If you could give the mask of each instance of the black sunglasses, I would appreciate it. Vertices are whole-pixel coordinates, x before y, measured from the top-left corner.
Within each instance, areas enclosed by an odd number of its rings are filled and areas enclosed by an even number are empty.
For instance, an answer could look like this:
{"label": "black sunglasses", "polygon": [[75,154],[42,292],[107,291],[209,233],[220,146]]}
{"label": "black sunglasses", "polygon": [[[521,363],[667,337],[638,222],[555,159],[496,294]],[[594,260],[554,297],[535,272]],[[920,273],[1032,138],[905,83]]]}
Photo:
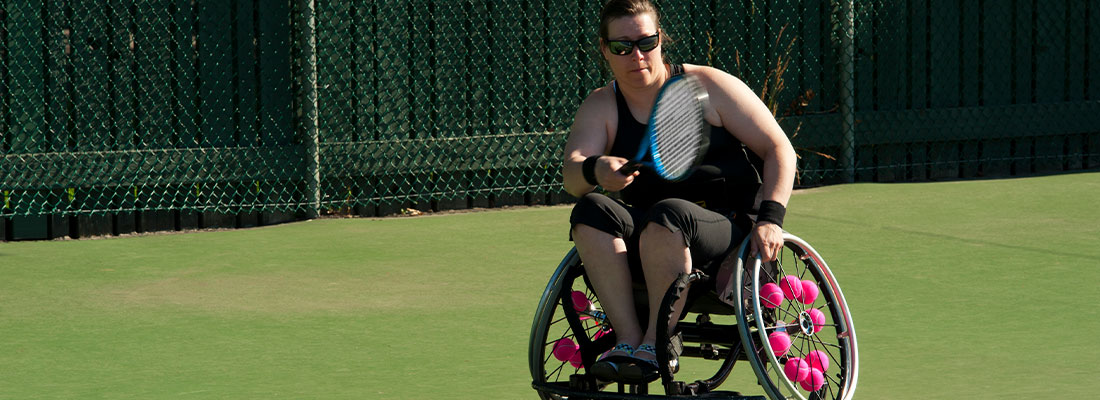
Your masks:
{"label": "black sunglasses", "polygon": [[611,53],[617,55],[627,55],[633,52],[634,45],[642,52],[648,52],[656,48],[660,42],[660,31],[657,34],[639,39],[635,41],[625,40],[609,40],[605,39],[608,48]]}

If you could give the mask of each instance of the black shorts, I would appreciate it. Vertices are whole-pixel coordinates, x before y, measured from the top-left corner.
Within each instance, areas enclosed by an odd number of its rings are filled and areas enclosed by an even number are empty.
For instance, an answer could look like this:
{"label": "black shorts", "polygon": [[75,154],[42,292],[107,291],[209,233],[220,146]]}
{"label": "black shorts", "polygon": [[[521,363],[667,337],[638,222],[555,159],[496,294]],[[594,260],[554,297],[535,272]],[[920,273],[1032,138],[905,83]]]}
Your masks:
{"label": "black shorts", "polygon": [[598,193],[589,193],[580,199],[573,209],[570,219],[571,227],[582,224],[624,239],[626,243],[629,263],[633,275],[637,278],[641,276],[641,264],[638,249],[639,238],[642,229],[652,221],[673,231],[681,233],[685,243],[690,250],[693,268],[712,274],[728,253],[736,248],[744,239],[751,225],[747,226],[739,218],[706,209],[694,203],[680,199],[668,199],[660,201],[648,209],[639,209]]}

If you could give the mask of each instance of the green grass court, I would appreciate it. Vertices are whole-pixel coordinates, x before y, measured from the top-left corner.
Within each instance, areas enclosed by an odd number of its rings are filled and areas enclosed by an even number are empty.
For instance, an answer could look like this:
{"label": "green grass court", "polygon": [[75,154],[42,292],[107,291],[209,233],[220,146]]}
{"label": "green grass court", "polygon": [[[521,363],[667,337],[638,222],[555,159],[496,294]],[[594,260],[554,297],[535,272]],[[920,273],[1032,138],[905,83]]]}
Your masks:
{"label": "green grass court", "polygon": [[[328,219],[254,229],[70,241],[0,243],[0,399],[261,399],[284,398],[337,399],[534,399],[526,359],[532,316],[547,279],[567,250],[568,206],[557,206],[390,219]],[[1096,365],[1100,352],[1094,333],[1100,331],[1100,206],[1100,173],[1080,173],[1033,178],[914,184],[851,184],[800,191],[792,199],[786,229],[808,240],[823,254],[840,281],[856,322],[861,357],[858,399],[1038,399],[1087,398],[1100,391]],[[741,364],[724,388],[760,394],[747,364]]]}

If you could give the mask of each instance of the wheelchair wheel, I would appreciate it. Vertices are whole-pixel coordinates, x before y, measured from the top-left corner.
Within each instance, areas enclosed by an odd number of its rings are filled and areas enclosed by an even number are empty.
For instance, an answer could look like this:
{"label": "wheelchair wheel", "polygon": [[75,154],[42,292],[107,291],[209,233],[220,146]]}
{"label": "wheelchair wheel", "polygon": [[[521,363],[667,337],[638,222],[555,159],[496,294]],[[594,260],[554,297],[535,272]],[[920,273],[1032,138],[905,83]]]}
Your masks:
{"label": "wheelchair wheel", "polygon": [[775,263],[762,263],[758,257],[750,257],[747,238],[739,251],[736,286],[746,292],[737,307],[738,325],[743,342],[752,346],[746,353],[761,384],[771,399],[851,399],[858,381],[858,358],[856,335],[849,310],[837,281],[821,256],[806,241],[784,232],[784,247]]}
{"label": "wheelchair wheel", "polygon": [[[566,255],[548,282],[535,313],[529,347],[529,365],[533,387],[543,399],[627,399],[674,398],[695,396],[718,399],[763,400],[763,397],[745,397],[736,392],[717,390],[738,360],[743,359],[741,340],[736,323],[734,301],[720,301],[713,291],[702,293],[698,301],[688,300],[690,312],[695,315],[694,321],[679,321],[677,332],[666,332],[657,339],[668,346],[657,346],[678,352],[681,363],[685,358],[700,359],[698,365],[713,364],[718,368],[712,377],[691,382],[673,381],[672,371],[661,371],[665,395],[648,394],[648,384],[619,384],[599,381],[585,372],[600,355],[613,347],[616,342],[612,329],[584,273],[584,268],[574,248]],[[706,280],[705,275],[689,274],[674,282],[666,293],[663,309],[667,309],[683,294],[688,282],[697,279]],[[648,313],[648,304],[638,302],[639,321],[645,323],[642,313]],[[732,254],[727,271],[731,282],[736,260]],[[670,354],[658,351],[658,360],[667,365]],[[667,325],[669,315],[664,315],[661,325]],[[646,297],[635,292],[636,300]]]}
{"label": "wheelchair wheel", "polygon": [[543,399],[562,399],[564,393],[599,390],[594,381],[584,382],[584,368],[593,364],[599,355],[613,346],[614,336],[594,294],[584,277],[580,259],[575,249],[567,254],[552,276],[540,300],[533,322],[529,347],[529,365],[534,387]]}

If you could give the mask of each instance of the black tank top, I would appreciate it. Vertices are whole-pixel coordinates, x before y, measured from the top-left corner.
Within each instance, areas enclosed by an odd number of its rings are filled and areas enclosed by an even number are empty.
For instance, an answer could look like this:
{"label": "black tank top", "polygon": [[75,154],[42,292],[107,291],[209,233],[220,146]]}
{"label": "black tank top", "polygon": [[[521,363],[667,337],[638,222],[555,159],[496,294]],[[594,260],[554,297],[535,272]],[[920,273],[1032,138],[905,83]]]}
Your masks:
{"label": "black tank top", "polygon": [[[760,177],[758,171],[762,169],[762,160],[749,150],[723,127],[712,126],[710,137],[710,146],[699,167],[687,178],[678,182],[668,182],[659,178],[654,171],[646,169],[628,186],[619,193],[623,201],[636,207],[647,208],[659,201],[668,198],[678,198],[695,202],[709,209],[723,213],[744,213],[751,210],[760,186]],[[635,157],[648,125],[637,121],[631,113],[624,97],[618,87],[614,84],[618,113],[618,127],[610,155],[629,159]],[[670,65],[673,75],[683,74],[682,65]]]}

